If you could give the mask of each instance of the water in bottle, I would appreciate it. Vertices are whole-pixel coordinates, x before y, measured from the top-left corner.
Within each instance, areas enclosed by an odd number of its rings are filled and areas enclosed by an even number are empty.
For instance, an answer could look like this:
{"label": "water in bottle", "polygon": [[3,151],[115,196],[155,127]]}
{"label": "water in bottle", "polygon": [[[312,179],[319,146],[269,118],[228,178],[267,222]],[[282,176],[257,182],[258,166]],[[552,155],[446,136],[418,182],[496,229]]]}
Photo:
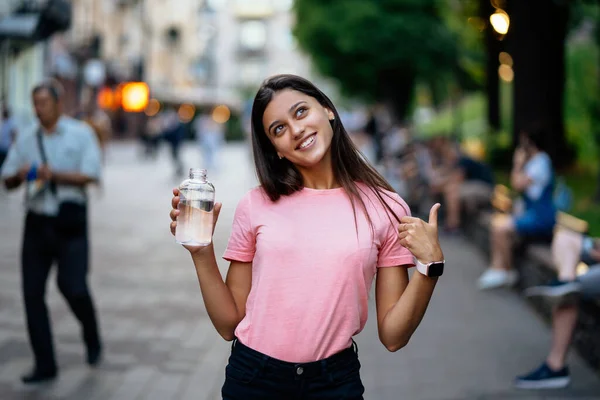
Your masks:
{"label": "water in bottle", "polygon": [[175,236],[178,243],[190,246],[206,246],[211,243],[213,227],[213,214],[215,195],[215,188],[207,179],[206,169],[190,168],[189,178],[183,181],[179,188],[179,193],[180,201],[178,207],[180,212],[177,218],[177,224]]}

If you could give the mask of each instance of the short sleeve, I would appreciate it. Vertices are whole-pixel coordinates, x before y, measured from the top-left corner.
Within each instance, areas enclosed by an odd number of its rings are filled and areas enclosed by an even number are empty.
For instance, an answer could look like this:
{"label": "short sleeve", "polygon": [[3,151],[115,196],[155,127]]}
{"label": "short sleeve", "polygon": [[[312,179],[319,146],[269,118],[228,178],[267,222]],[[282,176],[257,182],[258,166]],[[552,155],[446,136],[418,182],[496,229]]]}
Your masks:
{"label": "short sleeve", "polygon": [[2,165],[2,168],[0,172],[0,177],[4,179],[10,177],[15,176],[21,167],[25,164],[26,160],[24,154],[21,150],[22,144],[22,137],[25,135],[19,135],[16,140],[11,146],[4,162]]}
{"label": "short sleeve", "polygon": [[256,240],[255,231],[253,228],[251,220],[251,196],[252,192],[249,192],[241,199],[236,208],[231,232],[227,247],[223,256],[224,259],[230,261],[251,262],[254,257],[256,246]]}
{"label": "short sleeve", "polygon": [[80,173],[91,178],[100,179],[102,166],[100,146],[99,145],[98,140],[92,129],[85,124],[82,128],[84,135],[83,151],[80,168]]}
{"label": "short sleeve", "polygon": [[[390,220],[384,216],[386,226],[382,231],[382,235],[381,244],[378,255],[377,268],[387,267],[392,267],[404,265],[409,266],[414,266],[414,257],[410,251],[400,244],[398,234],[398,223],[392,215]],[[395,193],[392,199],[386,200],[399,219],[405,216],[411,216],[410,209],[404,200]]]}
{"label": "short sleeve", "polygon": [[525,173],[532,181],[527,191],[530,197],[537,199],[541,196],[544,189],[551,181],[552,177],[552,168],[550,159],[541,154],[528,162],[525,168]]}

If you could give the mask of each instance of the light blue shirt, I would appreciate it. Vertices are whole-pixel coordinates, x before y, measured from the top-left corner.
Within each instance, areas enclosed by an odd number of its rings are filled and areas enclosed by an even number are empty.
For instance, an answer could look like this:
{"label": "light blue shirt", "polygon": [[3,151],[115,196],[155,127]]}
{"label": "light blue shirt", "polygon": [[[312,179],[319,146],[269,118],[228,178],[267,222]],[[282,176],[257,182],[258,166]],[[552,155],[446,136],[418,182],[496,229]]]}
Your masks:
{"label": "light blue shirt", "polygon": [[12,142],[12,134],[16,127],[14,117],[10,117],[7,119],[3,120],[0,126],[0,152],[4,152],[4,153],[8,152]]}
{"label": "light blue shirt", "polygon": [[[63,116],[58,121],[56,131],[50,134],[42,134],[42,141],[50,170],[57,172],[79,173],[99,180],[101,176],[101,153],[97,138],[90,126],[85,123],[68,117]],[[36,136],[39,128],[37,124],[33,128],[20,133],[10,150],[0,172],[0,177],[4,179],[16,175],[19,169],[28,164],[41,166],[42,160]],[[27,209],[36,213],[52,216],[57,215],[59,203],[66,200],[78,202],[83,204],[87,201],[86,188],[57,185],[56,197],[48,188],[27,202]]]}
{"label": "light blue shirt", "polygon": [[524,167],[524,173],[533,181],[525,190],[528,197],[533,200],[538,200],[542,194],[547,185],[551,183],[553,176],[552,162],[548,154],[544,152],[539,152],[526,163]]}

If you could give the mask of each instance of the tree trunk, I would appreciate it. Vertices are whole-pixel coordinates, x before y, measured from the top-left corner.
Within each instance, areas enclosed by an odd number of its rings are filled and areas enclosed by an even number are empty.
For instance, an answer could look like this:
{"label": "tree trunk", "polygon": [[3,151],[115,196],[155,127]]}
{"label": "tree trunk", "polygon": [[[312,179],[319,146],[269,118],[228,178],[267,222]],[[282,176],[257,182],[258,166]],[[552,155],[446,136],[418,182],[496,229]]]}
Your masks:
{"label": "tree trunk", "polygon": [[487,101],[487,118],[488,126],[495,131],[499,130],[501,125],[500,114],[499,87],[499,81],[498,72],[499,62],[498,57],[501,50],[501,43],[489,21],[489,16],[495,12],[494,8],[489,0],[480,0],[479,10],[480,16],[485,24],[484,37],[484,41],[486,52],[486,64],[485,68],[486,74],[486,78],[485,86]]}
{"label": "tree trunk", "polygon": [[546,132],[546,148],[556,167],[564,167],[573,160],[573,154],[568,149],[565,135],[563,117],[563,99],[565,80],[565,41],[569,10],[567,2],[562,2],[543,0],[510,0],[508,12],[511,20],[509,31],[507,35],[507,44],[514,61],[513,120],[513,145],[517,144],[520,131],[527,130],[531,125],[543,126]]}
{"label": "tree trunk", "polygon": [[414,75],[410,70],[398,68],[393,70],[381,71],[379,78],[379,89],[378,91],[385,102],[393,112],[395,121],[402,121],[408,114],[413,96],[415,80]]}

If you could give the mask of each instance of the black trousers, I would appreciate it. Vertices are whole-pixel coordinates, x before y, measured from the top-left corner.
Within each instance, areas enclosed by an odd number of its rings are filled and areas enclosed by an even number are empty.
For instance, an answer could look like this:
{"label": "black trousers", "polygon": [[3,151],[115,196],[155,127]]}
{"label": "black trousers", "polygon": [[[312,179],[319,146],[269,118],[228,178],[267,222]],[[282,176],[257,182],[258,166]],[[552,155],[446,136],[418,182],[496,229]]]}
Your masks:
{"label": "black trousers", "polygon": [[303,363],[291,363],[275,359],[250,348],[244,345],[236,339],[233,344],[232,351],[225,373],[226,377],[222,390],[222,399],[228,400],[363,400],[364,387],[360,377],[360,363],[358,359],[357,347],[355,343],[350,347],[325,359],[313,362]]}
{"label": "black trousers", "polygon": [[35,367],[42,372],[52,372],[57,369],[49,317],[45,299],[46,284],[52,265],[57,262],[57,286],[82,326],[83,339],[88,349],[100,348],[100,341],[96,313],[87,283],[89,250],[87,232],[87,227],[82,235],[65,237],[57,231],[55,225],[55,218],[29,212],[26,217],[22,253],[22,286],[29,339],[35,358]]}

